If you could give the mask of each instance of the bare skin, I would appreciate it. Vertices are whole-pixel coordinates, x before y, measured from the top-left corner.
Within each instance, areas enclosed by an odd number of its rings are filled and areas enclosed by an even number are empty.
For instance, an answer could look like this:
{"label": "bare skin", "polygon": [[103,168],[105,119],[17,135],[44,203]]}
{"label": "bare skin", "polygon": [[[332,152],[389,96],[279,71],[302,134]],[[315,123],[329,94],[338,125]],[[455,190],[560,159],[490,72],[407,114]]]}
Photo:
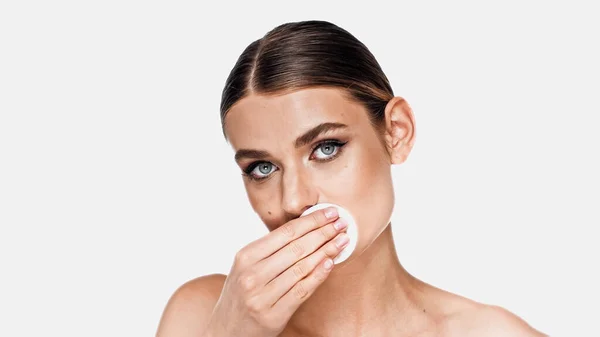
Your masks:
{"label": "bare skin", "polygon": [[[394,196],[391,179],[391,165],[404,163],[415,142],[415,122],[411,109],[402,98],[393,98],[387,106],[385,124],[380,128],[373,127],[363,106],[351,100],[341,90],[328,88],[313,88],[274,96],[250,95],[233,106],[226,118],[225,132],[234,150],[248,149],[263,151],[260,161],[266,165],[259,169],[253,169],[250,175],[262,180],[243,178],[251,205],[272,233],[281,232],[281,226],[299,217],[304,210],[317,203],[329,202],[341,205],[352,213],[358,223],[359,237],[356,249],[350,258],[323,275],[323,279],[293,311],[278,336],[445,336],[450,337],[545,336],[515,315],[502,308],[481,304],[437,288],[415,278],[402,267],[395,250],[390,221],[394,205]],[[224,306],[232,287],[226,276],[216,274],[201,277],[185,284],[176,291],[166,308],[160,323],[157,336],[225,336],[214,332],[215,321],[226,322]],[[335,127],[323,128],[306,142],[298,142],[298,137],[322,123],[336,123]],[[240,155],[237,161],[242,171],[259,159]],[[329,256],[336,253],[332,247]],[[332,231],[331,238],[338,234]]]}

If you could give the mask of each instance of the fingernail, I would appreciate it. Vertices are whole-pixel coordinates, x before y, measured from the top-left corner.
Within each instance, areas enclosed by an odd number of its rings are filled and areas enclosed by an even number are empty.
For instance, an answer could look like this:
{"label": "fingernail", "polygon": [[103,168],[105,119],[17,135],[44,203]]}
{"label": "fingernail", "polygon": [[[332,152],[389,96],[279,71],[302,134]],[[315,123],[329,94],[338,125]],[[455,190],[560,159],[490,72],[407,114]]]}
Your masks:
{"label": "fingernail", "polygon": [[326,209],[325,214],[326,218],[330,219],[334,218],[338,216],[338,213],[336,208],[331,207],[331,208]]}
{"label": "fingernail", "polygon": [[343,248],[349,241],[349,236],[344,233],[340,234],[335,240],[335,244],[339,247],[337,248]]}
{"label": "fingernail", "polygon": [[333,261],[331,259],[327,259],[324,264],[324,268],[327,270],[330,270],[333,266]]}
{"label": "fingernail", "polygon": [[347,227],[347,223],[341,219],[339,219],[334,223],[334,227],[336,230],[340,230],[343,229]]}

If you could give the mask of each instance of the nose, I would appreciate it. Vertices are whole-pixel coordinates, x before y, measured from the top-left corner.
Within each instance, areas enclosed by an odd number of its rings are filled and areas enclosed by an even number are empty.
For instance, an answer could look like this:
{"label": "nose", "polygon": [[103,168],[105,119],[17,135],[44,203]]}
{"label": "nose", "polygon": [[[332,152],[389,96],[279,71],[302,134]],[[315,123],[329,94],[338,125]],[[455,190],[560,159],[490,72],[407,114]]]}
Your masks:
{"label": "nose", "polygon": [[298,170],[287,170],[283,173],[282,186],[282,209],[290,218],[294,218],[298,217],[307,209],[314,205],[318,202],[318,193],[309,176],[307,173],[300,169]]}

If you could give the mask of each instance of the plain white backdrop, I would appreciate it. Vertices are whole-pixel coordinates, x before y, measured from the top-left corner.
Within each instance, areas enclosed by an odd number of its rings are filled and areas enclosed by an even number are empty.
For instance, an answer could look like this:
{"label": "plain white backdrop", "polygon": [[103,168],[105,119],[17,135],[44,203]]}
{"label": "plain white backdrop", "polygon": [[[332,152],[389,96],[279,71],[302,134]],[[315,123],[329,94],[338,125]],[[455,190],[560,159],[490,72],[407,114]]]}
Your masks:
{"label": "plain white backdrop", "polygon": [[599,102],[600,82],[597,11],[578,2],[513,1],[485,5],[481,2],[325,2],[258,2],[124,1],[3,1],[0,7],[0,336],[153,336],[168,297],[184,282],[207,273],[227,273],[236,250],[267,232],[249,206],[232,150],[222,137],[219,118],[220,93],[227,75],[243,48],[280,23],[310,19],[326,19],[350,31],[370,48],[390,79],[396,94],[404,97],[414,108],[418,139],[407,163],[393,168],[397,200],[393,224],[400,260],[412,274],[434,285],[470,298],[508,308],[542,331],[557,336],[598,335],[598,235],[594,233],[600,224]]}

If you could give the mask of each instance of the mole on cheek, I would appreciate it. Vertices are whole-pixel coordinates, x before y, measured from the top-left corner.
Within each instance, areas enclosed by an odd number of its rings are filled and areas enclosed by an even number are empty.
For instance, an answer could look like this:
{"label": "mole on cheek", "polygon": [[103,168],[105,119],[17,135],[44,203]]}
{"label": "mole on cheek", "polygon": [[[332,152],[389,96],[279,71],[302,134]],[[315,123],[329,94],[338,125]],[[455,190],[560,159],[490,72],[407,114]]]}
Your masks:
{"label": "mole on cheek", "polygon": [[272,214],[271,211],[268,211],[268,214],[271,215]]}

